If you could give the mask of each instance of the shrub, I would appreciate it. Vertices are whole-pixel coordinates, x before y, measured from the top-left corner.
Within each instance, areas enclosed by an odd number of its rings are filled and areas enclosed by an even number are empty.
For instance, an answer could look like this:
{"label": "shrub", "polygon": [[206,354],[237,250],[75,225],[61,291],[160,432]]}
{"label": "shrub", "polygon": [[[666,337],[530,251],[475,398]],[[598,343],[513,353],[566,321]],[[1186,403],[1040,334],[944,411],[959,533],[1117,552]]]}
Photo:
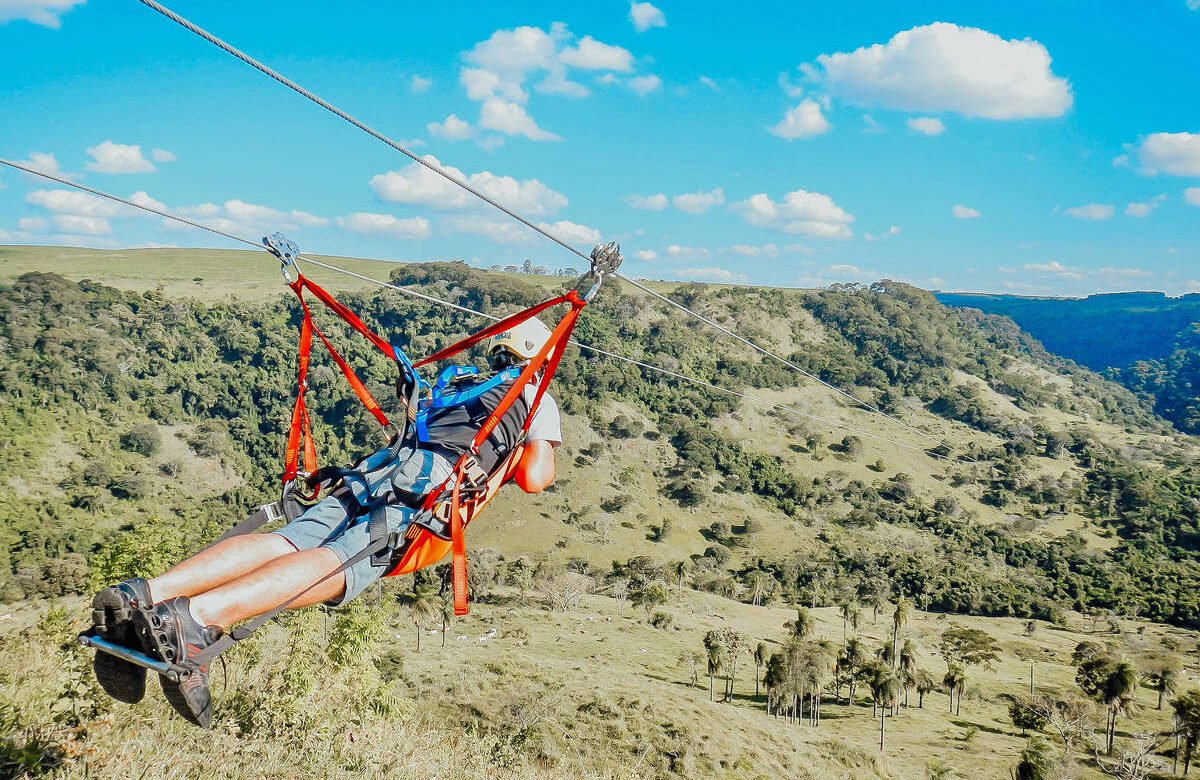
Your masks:
{"label": "shrub", "polygon": [[654,613],[650,619],[650,623],[653,627],[665,630],[672,628],[674,624],[673,616],[669,613],[659,611]]}
{"label": "shrub", "polygon": [[153,455],[161,445],[161,438],[156,425],[148,423],[135,427],[121,437],[120,444],[123,449],[145,456]]}

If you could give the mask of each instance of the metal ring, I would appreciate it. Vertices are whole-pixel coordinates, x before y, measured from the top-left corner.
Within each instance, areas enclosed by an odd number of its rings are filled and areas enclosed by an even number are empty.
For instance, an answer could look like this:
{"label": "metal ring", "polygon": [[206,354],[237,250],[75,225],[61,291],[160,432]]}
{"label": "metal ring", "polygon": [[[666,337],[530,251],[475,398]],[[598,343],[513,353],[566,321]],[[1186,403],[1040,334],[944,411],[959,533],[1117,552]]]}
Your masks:
{"label": "metal ring", "polygon": [[[281,263],[280,269],[283,278],[288,285],[293,284],[299,276],[300,271],[294,260],[291,260],[286,263]],[[295,276],[289,275],[289,268],[295,269]]]}

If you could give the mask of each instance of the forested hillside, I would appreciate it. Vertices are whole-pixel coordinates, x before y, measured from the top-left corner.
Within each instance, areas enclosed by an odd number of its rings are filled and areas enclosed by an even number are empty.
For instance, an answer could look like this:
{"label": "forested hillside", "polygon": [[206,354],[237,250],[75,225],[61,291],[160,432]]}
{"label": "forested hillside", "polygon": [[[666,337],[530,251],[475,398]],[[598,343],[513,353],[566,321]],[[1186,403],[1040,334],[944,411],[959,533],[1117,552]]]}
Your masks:
{"label": "forested hillside", "polygon": [[[749,627],[767,605],[803,605],[818,615],[858,603],[875,616],[908,610],[1067,625],[1076,613],[1200,628],[1200,461],[1193,440],[1175,433],[1128,390],[1046,350],[1007,318],[939,305],[932,295],[901,283],[808,291],[678,285],[672,297],[783,353],[803,368],[947,443],[927,453],[896,446],[930,444],[898,425],[859,409],[773,361],[764,360],[618,283],[608,286],[579,322],[579,341],[740,390],[861,430],[848,432],[572,349],[565,358],[554,390],[566,415],[559,479],[551,491],[533,498],[506,491],[470,535],[472,591],[480,606],[503,597],[517,615],[533,589],[564,612],[603,597],[643,608],[646,631],[716,631],[708,613],[726,611]],[[214,536],[276,490],[284,426],[290,408],[298,318],[293,299],[283,294],[203,301],[31,271],[0,287],[0,463],[6,490],[0,502],[0,603],[74,596],[120,576],[155,571]],[[483,272],[457,263],[403,265],[391,280],[487,312],[502,314],[540,299],[551,282]],[[446,344],[479,323],[388,290],[341,295],[364,319],[417,355]],[[319,357],[310,376],[315,427],[325,462],[344,462],[380,438],[335,369]],[[605,700],[571,716],[601,734],[614,716],[631,730],[615,736],[632,764],[640,740],[654,740],[653,772],[687,774],[720,765],[715,745],[669,759],[686,736],[640,720],[633,704]],[[325,317],[321,324],[381,401],[390,396],[394,368],[341,325]],[[269,677],[262,702],[233,697],[240,733],[281,728],[284,722],[263,720],[284,699]],[[509,717],[502,711],[441,697],[441,706],[487,732]],[[527,726],[544,741],[496,746],[555,764],[540,721]],[[433,693],[438,676],[405,676],[374,657],[382,679]],[[441,570],[392,586],[428,596],[446,588]],[[363,615],[350,612],[326,639],[354,643],[342,632],[364,630]],[[692,614],[662,608],[691,589]],[[870,761],[850,751],[842,759],[877,777]],[[522,646],[547,625],[511,635]],[[346,658],[373,657],[357,644]],[[637,634],[643,654],[654,634]]]}
{"label": "forested hillside", "polygon": [[1093,295],[1083,299],[1038,298],[1004,295],[937,293],[938,300],[949,306],[976,308],[988,313],[1008,316],[1050,350],[1115,379],[1153,404],[1155,411],[1189,434],[1200,433],[1200,342],[1196,330],[1200,325],[1200,293],[1170,298],[1161,293],[1141,292]]}

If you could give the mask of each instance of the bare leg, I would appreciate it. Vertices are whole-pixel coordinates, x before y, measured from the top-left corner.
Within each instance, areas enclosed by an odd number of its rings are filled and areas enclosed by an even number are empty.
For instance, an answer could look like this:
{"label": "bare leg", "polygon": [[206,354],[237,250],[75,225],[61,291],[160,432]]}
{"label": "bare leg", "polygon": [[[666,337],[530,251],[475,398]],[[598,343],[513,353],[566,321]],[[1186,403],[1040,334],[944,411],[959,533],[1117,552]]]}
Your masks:
{"label": "bare leg", "polygon": [[[215,625],[225,629],[239,622],[264,613],[283,603],[341,565],[339,556],[327,547],[292,553],[274,559],[246,574],[194,597],[190,601],[191,613],[203,625]],[[290,608],[296,608],[311,605],[339,597],[345,591],[345,572],[339,572],[302,595]],[[281,538],[277,537],[285,544],[291,545]]]}
{"label": "bare leg", "polygon": [[161,575],[148,581],[154,604],[178,596],[194,596],[231,581],[260,567],[273,560],[296,552],[296,548],[284,537],[271,533],[234,536],[183,561]]}

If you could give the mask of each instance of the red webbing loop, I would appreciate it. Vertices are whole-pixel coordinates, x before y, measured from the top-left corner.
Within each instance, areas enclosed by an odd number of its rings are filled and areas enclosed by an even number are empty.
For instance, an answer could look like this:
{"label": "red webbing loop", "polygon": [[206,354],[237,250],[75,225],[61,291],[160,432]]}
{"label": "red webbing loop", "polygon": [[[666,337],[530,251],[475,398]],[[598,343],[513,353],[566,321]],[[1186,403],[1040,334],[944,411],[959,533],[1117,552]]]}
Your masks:
{"label": "red webbing loop", "polygon": [[300,288],[306,288],[310,291],[330,310],[367,339],[391,359],[395,359],[394,351],[392,347],[387,341],[370,330],[353,311],[334,299],[328,292],[302,275],[299,275],[296,281],[288,285],[303,299]]}
{"label": "red webbing loop", "polygon": [[460,458],[455,470],[450,509],[450,527],[452,554],[452,579],[454,612],[458,617],[468,614],[468,586],[464,526],[461,514],[461,485],[465,474],[466,456]]}
{"label": "red webbing loop", "polygon": [[[359,399],[366,409],[374,416],[381,426],[385,427],[389,426],[389,421],[377,402],[351,368],[314,323],[312,327],[343,374]],[[301,299],[305,312],[305,316],[309,317],[307,304]]]}
{"label": "red webbing loop", "polygon": [[467,348],[528,319],[551,307],[568,300],[569,294],[551,299],[500,320],[490,326],[438,351],[414,364],[417,367],[433,363],[451,356]]}

